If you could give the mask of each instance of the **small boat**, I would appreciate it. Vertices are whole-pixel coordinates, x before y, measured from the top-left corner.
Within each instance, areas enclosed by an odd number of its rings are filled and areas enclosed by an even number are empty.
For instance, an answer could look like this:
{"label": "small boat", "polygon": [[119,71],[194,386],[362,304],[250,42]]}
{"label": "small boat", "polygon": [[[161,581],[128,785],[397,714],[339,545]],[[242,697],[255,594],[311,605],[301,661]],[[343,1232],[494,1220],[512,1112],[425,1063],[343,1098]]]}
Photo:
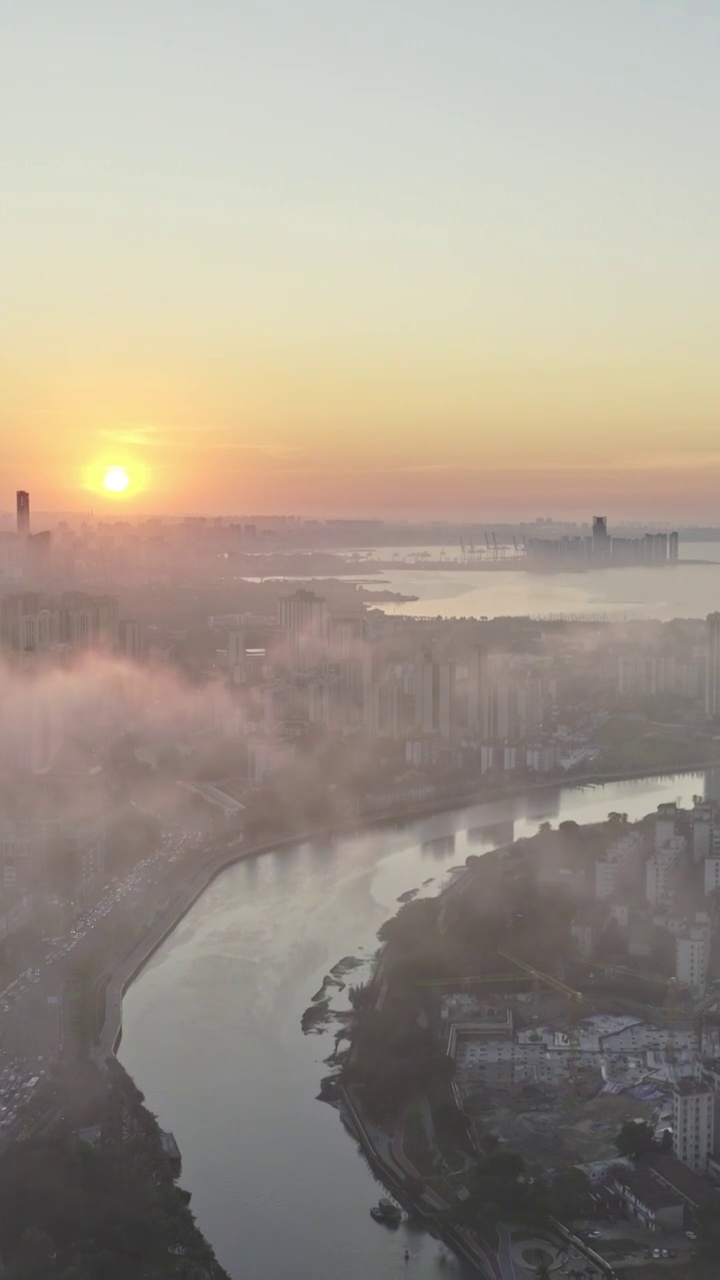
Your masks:
{"label": "small boat", "polygon": [[388,1225],[397,1226],[400,1222],[402,1217],[401,1210],[390,1200],[386,1198],[381,1198],[378,1204],[372,1207],[370,1211],[371,1215],[375,1221]]}

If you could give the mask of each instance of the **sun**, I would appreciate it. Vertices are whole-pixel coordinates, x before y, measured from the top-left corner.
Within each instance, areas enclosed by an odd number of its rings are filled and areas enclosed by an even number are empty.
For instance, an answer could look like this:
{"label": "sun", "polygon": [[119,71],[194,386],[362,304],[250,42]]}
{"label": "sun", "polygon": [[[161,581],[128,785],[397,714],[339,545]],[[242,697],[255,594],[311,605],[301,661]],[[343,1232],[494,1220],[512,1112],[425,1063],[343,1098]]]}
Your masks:
{"label": "sun", "polygon": [[128,488],[130,480],[127,470],[123,467],[117,466],[107,467],[104,473],[102,482],[105,489],[111,493],[118,494],[125,492]]}

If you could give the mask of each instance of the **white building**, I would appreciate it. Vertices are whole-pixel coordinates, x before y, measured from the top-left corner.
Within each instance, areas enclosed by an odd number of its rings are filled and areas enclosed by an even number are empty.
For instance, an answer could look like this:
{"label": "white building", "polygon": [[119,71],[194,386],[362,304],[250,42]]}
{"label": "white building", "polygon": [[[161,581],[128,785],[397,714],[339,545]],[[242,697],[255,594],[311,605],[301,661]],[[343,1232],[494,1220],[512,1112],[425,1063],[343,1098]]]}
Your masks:
{"label": "white building", "polygon": [[552,772],[557,765],[558,753],[555,744],[541,744],[528,747],[526,753],[526,766],[529,771],[543,773]]}
{"label": "white building", "polygon": [[692,824],[692,846],[693,862],[698,863],[710,855],[711,845],[713,822],[713,813],[712,806],[705,804],[696,804],[693,809]]}
{"label": "white building", "polygon": [[678,808],[676,802],[669,802],[658,805],[655,822],[655,848],[657,852],[671,841],[675,834],[675,826],[678,814]]}
{"label": "white building", "polygon": [[707,1170],[708,1157],[712,1154],[714,1137],[714,1095],[711,1087],[693,1078],[679,1080],[673,1089],[673,1147],[675,1156],[695,1173],[702,1174]]}
{"label": "white building", "polygon": [[704,995],[708,968],[710,944],[710,928],[705,925],[695,925],[676,938],[676,975],[678,982],[690,987],[698,995]]}
{"label": "white building", "polygon": [[675,881],[675,871],[686,850],[686,843],[682,837],[674,837],[658,850],[653,858],[649,859],[646,865],[646,897],[651,906],[656,907],[668,902],[672,897]]}
{"label": "white building", "polygon": [[634,856],[640,852],[644,837],[638,832],[631,832],[615,841],[609,846],[603,859],[599,859],[595,865],[595,895],[597,899],[603,900],[613,896],[618,889],[622,873]]}

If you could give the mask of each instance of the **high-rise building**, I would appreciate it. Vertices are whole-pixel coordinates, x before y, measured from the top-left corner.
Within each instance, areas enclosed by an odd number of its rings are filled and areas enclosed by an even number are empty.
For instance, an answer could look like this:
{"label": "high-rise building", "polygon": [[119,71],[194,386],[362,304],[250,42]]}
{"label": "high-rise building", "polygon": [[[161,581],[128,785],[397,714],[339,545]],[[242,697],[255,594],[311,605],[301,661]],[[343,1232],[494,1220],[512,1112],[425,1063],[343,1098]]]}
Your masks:
{"label": "high-rise building", "polygon": [[401,734],[401,720],[402,688],[398,681],[390,677],[380,683],[373,683],[367,687],[363,709],[364,722],[368,735],[372,738],[399,738]]}
{"label": "high-rise building", "polygon": [[592,553],[594,559],[610,558],[611,546],[611,540],[607,528],[607,516],[596,516],[593,518],[592,533]]}
{"label": "high-rise building", "polygon": [[119,627],[119,641],[122,652],[133,659],[138,660],[144,657],[146,648],[146,637],[144,624],[137,620],[128,619],[120,622]]}
{"label": "high-rise building", "polygon": [[712,805],[702,803],[696,800],[692,815],[692,842],[693,862],[698,863],[707,858],[711,849],[713,829],[713,810]]}
{"label": "high-rise building", "polygon": [[25,542],[25,565],[27,573],[32,581],[37,581],[46,578],[50,568],[50,561],[52,546],[52,536],[50,531],[42,531],[36,534],[27,534]]}
{"label": "high-rise building", "polygon": [[693,1078],[684,1078],[673,1086],[673,1148],[675,1157],[696,1173],[703,1174],[707,1171],[708,1158],[713,1152],[714,1135],[714,1094],[711,1086]]}
{"label": "high-rise building", "polygon": [[19,536],[26,537],[30,532],[30,502],[28,491],[18,490],[16,494],[16,502],[17,532]]}
{"label": "high-rise building", "polygon": [[710,931],[707,925],[697,924],[692,926],[684,933],[676,937],[676,977],[678,982],[690,988],[696,996],[703,996],[705,992],[709,958],[710,942]]}
{"label": "high-rise building", "polygon": [[438,683],[438,697],[437,728],[442,737],[449,738],[453,735],[455,724],[455,688],[456,670],[454,662],[444,662],[439,664]]}
{"label": "high-rise building", "polygon": [[679,535],[676,531],[669,534],[669,561],[672,563],[676,563],[679,558]]}
{"label": "high-rise building", "polygon": [[285,632],[291,658],[301,665],[320,660],[326,655],[328,631],[328,612],[326,600],[305,589],[299,589],[292,595],[280,598],[278,602],[278,619],[281,630]]}
{"label": "high-rise building", "polygon": [[489,715],[489,664],[487,652],[479,647],[471,651],[468,661],[468,697],[467,720],[470,732],[475,732],[480,736],[486,738],[490,736]]}
{"label": "high-rise building", "polygon": [[675,837],[646,862],[646,899],[652,907],[667,905],[671,902],[675,890],[678,866],[684,856],[686,845],[683,837]]}
{"label": "high-rise building", "polygon": [[706,622],[706,670],[705,711],[706,715],[713,718],[720,715],[720,613],[716,612],[708,615]]}
{"label": "high-rise building", "polygon": [[416,659],[415,678],[415,721],[417,728],[425,734],[437,733],[447,738],[452,737],[455,727],[455,680],[456,670],[454,662],[437,662],[428,653],[420,653]]}

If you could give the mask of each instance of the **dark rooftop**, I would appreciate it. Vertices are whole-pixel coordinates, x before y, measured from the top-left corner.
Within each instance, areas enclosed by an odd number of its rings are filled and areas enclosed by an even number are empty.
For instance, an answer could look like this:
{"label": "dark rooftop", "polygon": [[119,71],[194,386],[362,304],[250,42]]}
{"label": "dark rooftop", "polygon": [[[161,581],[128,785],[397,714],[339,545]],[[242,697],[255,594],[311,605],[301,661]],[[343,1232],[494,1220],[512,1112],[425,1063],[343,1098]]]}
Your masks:
{"label": "dark rooftop", "polygon": [[674,1190],[692,1207],[697,1208],[714,1201],[720,1202],[717,1191],[705,1180],[674,1157],[661,1156],[654,1159],[649,1166],[650,1171],[667,1186]]}
{"label": "dark rooftop", "polygon": [[687,1077],[681,1079],[674,1084],[673,1088],[673,1092],[684,1096],[692,1096],[700,1094],[706,1094],[712,1092],[711,1086],[702,1082],[694,1077]]}
{"label": "dark rooftop", "polygon": [[615,1179],[616,1183],[628,1189],[639,1202],[651,1211],[656,1211],[676,1206],[682,1202],[682,1198],[678,1192],[672,1190],[661,1182],[649,1172],[644,1170],[616,1173]]}

